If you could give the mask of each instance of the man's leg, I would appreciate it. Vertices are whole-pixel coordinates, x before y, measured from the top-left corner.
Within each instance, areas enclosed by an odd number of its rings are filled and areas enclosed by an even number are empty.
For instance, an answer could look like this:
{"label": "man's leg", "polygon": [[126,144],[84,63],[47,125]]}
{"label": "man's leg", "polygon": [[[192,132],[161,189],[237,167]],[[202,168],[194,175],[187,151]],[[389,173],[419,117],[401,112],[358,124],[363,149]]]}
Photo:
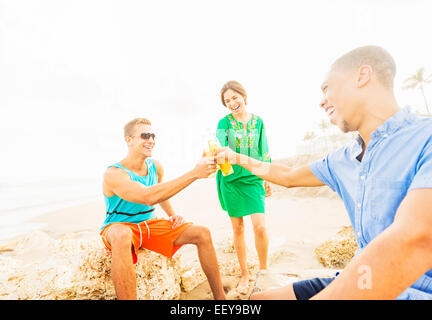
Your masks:
{"label": "man's leg", "polygon": [[332,282],[336,278],[333,277],[329,278],[316,278],[303,280],[292,283],[287,286],[276,289],[261,292],[251,295],[250,300],[265,300],[269,299],[276,300],[307,300],[309,299],[321,291]]}
{"label": "man's leg", "polygon": [[209,282],[213,295],[216,300],[222,300],[226,299],[220,274],[215,250],[212,241],[211,234],[208,228],[196,225],[191,225],[175,240],[174,245],[193,244],[197,246],[200,263],[203,270]]}
{"label": "man's leg", "polygon": [[295,300],[297,299],[293,289],[293,285],[289,283],[289,285],[279,288],[260,292],[252,294],[249,299],[252,300]]}
{"label": "man's leg", "polygon": [[111,246],[112,254],[112,265],[111,272],[117,297],[120,300],[136,300],[136,274],[132,259],[132,254],[131,250],[132,244],[132,232],[128,227],[120,225],[113,225],[108,231],[107,236],[107,240]]}

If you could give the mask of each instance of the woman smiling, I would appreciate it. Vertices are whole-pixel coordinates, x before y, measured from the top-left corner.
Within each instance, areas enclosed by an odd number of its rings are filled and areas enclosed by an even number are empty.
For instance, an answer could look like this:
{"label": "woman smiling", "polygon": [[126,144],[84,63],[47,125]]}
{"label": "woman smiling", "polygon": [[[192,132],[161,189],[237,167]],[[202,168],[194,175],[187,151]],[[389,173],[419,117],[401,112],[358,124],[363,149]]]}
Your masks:
{"label": "woman smiling", "polygon": [[[267,269],[268,245],[268,237],[265,224],[265,197],[271,194],[269,185],[260,178],[238,165],[232,165],[234,173],[224,176],[219,169],[216,175],[218,195],[222,209],[228,212],[233,228],[234,244],[241,270],[241,276],[238,286],[238,291],[243,294],[248,293],[249,281],[249,275],[247,267],[246,246],[244,235],[244,216],[251,216],[255,238],[255,245],[258,255],[261,270]],[[262,119],[257,115],[247,112],[246,108],[247,102],[247,95],[243,86],[235,80],[225,83],[220,92],[222,104],[231,112],[219,121],[217,129],[217,137],[222,147],[228,147],[237,153],[241,153],[262,161],[271,162],[268,152],[268,144]]]}

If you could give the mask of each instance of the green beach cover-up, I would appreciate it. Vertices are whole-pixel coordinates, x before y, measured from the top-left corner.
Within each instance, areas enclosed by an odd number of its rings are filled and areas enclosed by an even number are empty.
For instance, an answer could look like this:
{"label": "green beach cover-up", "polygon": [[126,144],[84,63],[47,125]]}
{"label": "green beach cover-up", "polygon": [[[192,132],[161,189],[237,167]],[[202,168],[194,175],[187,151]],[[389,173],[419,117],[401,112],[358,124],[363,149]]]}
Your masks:
{"label": "green beach cover-up", "polygon": [[[230,217],[240,217],[255,213],[265,213],[265,194],[264,181],[241,166],[239,165],[231,165],[234,171],[231,175],[223,176],[219,169],[216,175],[217,189],[220,203],[223,210],[227,211]],[[259,116],[252,114],[252,118],[247,123],[246,129],[242,122],[237,121],[231,114],[229,114],[221,119],[218,124],[216,135],[222,147],[228,147],[234,151],[248,156],[261,161],[272,162],[268,152],[268,144],[263,121]]]}

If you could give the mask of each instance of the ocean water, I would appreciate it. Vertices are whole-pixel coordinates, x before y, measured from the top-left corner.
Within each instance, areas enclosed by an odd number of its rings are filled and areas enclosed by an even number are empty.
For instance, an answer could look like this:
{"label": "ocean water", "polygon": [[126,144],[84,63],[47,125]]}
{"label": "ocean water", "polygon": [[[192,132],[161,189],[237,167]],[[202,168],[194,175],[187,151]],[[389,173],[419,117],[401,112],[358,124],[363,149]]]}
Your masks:
{"label": "ocean water", "polygon": [[[31,218],[60,209],[103,199],[102,188],[103,173],[109,165],[116,163],[126,156],[127,148],[122,138],[122,134],[117,132],[103,131],[95,132],[90,129],[64,129],[52,136],[50,130],[22,130],[9,139],[1,141],[0,172],[0,239],[7,239],[44,226],[28,222]],[[154,149],[154,157],[163,163],[165,171],[165,181],[176,177],[192,169],[201,155],[203,143],[185,143],[186,139],[177,139],[177,143],[173,144],[173,133],[159,134],[159,142],[162,146]],[[11,133],[4,131],[4,135]]]}
{"label": "ocean water", "polygon": [[101,182],[94,179],[45,179],[45,180],[29,183],[4,183],[0,185],[0,239],[6,239],[43,227],[43,225],[28,222],[28,220],[37,216],[50,212],[61,209],[102,199]]}

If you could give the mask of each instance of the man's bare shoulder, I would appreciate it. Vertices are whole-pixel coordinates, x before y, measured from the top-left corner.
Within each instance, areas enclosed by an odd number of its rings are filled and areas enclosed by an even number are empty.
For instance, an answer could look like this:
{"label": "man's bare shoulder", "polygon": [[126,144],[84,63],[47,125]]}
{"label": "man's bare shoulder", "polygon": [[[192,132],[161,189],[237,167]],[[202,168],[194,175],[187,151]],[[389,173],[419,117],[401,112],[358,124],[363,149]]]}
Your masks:
{"label": "man's bare shoulder", "polygon": [[153,163],[154,163],[157,170],[161,169],[162,171],[163,169],[163,167],[160,161],[153,158],[152,159]]}
{"label": "man's bare shoulder", "polygon": [[128,174],[123,169],[115,167],[109,167],[105,172],[103,177],[104,183],[105,183],[109,184],[114,183],[127,177],[128,177]]}
{"label": "man's bare shoulder", "polygon": [[159,182],[161,182],[163,178],[164,174],[164,170],[162,165],[160,161],[157,160],[152,158],[152,160],[155,166],[158,177]]}

